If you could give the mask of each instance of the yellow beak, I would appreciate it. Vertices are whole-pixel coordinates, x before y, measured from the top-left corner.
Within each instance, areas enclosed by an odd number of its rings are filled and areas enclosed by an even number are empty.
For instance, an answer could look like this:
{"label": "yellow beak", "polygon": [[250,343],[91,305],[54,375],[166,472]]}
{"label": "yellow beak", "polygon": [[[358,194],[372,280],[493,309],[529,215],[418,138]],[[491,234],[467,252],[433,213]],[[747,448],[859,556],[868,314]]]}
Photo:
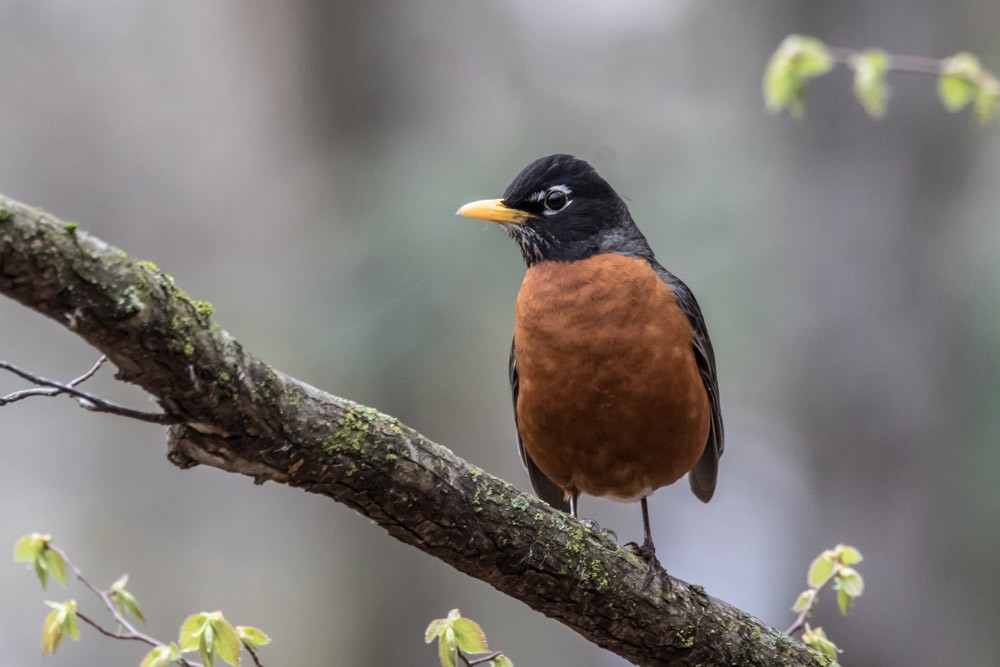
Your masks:
{"label": "yellow beak", "polygon": [[461,207],[456,213],[458,215],[485,220],[502,224],[514,224],[523,225],[534,216],[527,212],[507,207],[501,199],[493,199],[470,202]]}

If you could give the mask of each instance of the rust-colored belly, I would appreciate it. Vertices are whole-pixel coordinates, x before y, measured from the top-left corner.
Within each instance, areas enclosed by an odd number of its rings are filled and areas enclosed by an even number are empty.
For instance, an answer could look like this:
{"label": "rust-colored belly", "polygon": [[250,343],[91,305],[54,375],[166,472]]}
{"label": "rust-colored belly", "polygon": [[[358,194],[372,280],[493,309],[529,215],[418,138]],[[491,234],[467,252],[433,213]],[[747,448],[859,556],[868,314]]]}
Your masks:
{"label": "rust-colored belly", "polygon": [[515,354],[520,386],[516,408],[519,430],[526,452],[541,470],[569,496],[578,492],[633,501],[676,481],[692,468],[704,450],[709,432],[709,404],[692,349],[692,329],[673,294],[644,260],[613,254],[604,254],[572,262],[539,262],[528,269],[516,302]]}

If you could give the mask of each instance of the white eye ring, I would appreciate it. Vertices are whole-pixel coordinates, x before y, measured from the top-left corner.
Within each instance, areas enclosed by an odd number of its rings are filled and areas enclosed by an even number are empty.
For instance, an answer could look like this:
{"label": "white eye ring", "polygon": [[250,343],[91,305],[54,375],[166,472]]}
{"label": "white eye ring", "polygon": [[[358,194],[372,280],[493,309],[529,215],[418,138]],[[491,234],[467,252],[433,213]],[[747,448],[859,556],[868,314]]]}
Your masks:
{"label": "white eye ring", "polygon": [[544,201],[544,206],[548,211],[555,212],[559,211],[565,208],[568,203],[568,198],[564,192],[557,190],[552,190],[546,194]]}
{"label": "white eye ring", "polygon": [[544,214],[550,215],[565,209],[571,202],[569,196],[571,193],[570,189],[564,185],[555,185],[542,192],[537,193],[537,197],[542,200],[545,208]]}

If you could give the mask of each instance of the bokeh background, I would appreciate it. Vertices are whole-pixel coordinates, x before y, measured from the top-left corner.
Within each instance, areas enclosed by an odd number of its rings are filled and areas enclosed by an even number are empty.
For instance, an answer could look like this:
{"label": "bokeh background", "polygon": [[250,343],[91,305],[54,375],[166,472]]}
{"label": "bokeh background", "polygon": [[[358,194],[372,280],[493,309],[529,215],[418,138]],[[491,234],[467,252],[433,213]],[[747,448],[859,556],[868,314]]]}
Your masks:
{"label": "bokeh background", "polygon": [[[932,78],[893,74],[889,117],[871,122],[850,96],[850,74],[841,69],[812,86],[803,123],[765,113],[759,82],[770,53],[789,32],[812,34],[831,44],[941,57],[967,48],[1000,70],[1000,5],[991,0],[844,2],[680,0],[583,1],[286,1],[5,0],[0,12],[0,192],[37,204],[173,274],[184,290],[215,305],[216,320],[259,356],[298,378],[388,412],[493,473],[529,488],[515,451],[506,372],[514,299],[523,270],[517,249],[495,226],[452,216],[462,202],[498,195],[524,163],[550,152],[572,152],[591,161],[625,198],[662,262],[690,284],[701,301],[717,350],[728,441],[716,500],[703,507],[682,484],[655,494],[651,509],[661,558],[671,572],[783,629],[811,557],[844,540],[863,550],[867,591],[851,615],[840,619],[828,594],[815,620],[843,647],[849,665],[994,665],[1000,646],[1000,583],[995,562],[1000,548],[1000,229],[999,130],[941,110]],[[421,640],[427,622],[457,606],[519,665],[624,665],[551,620],[393,539],[348,509],[317,497],[209,469],[181,472],[165,461],[163,429],[82,411],[69,400],[35,399],[0,411],[0,547],[31,531],[50,532],[101,585],[127,571],[154,635],[170,639],[186,613],[222,608],[234,622],[261,626],[275,638],[264,654],[267,665],[435,665],[436,653]],[[64,644],[55,658],[41,659],[38,638],[46,598],[76,597],[92,612],[97,607],[81,588],[41,592],[30,571],[0,563],[0,652],[9,665],[137,665],[144,649],[83,631],[85,642]],[[5,299],[0,302],[0,357],[51,377],[70,379],[90,366],[98,354],[57,325]],[[582,511],[628,540],[640,536],[639,507],[585,498]],[[142,408],[147,397],[114,382],[108,370],[89,389]],[[0,394],[24,385],[0,376]]]}

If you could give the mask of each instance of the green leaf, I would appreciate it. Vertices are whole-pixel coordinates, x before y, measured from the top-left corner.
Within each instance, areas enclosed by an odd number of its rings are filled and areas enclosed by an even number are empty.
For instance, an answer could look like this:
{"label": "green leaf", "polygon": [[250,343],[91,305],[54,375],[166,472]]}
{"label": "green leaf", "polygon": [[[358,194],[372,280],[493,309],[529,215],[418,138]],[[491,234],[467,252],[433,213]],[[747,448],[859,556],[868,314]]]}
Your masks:
{"label": "green leaf", "polygon": [[144,658],[139,667],[165,667],[172,662],[176,661],[181,657],[180,652],[176,644],[172,643],[168,646],[159,646],[151,650]]}
{"label": "green leaf", "polygon": [[449,625],[441,636],[439,642],[439,657],[442,667],[456,667],[457,655],[456,637],[453,629]]}
{"label": "green leaf", "polygon": [[273,641],[261,630],[255,627],[249,626],[237,626],[236,629],[238,633],[240,641],[254,647],[265,646]]}
{"label": "green leaf", "polygon": [[208,619],[206,614],[202,613],[189,615],[180,628],[179,641],[180,648],[183,652],[198,650],[202,635],[208,626]]}
{"label": "green leaf", "polygon": [[862,561],[864,556],[854,547],[846,545],[838,545],[839,559],[843,565],[853,565]]}
{"label": "green leaf", "polygon": [[211,625],[215,640],[213,646],[221,659],[225,662],[236,667],[239,661],[239,657],[242,650],[242,645],[239,638],[239,634],[235,627],[222,617],[220,612],[219,618],[212,621]]}
{"label": "green leaf", "polygon": [[984,71],[977,57],[967,52],[963,52],[942,61],[942,72],[938,82],[938,88],[939,96],[943,104],[949,111],[954,112],[960,111],[976,98],[979,88],[978,81]]}
{"label": "green leaf", "polygon": [[954,113],[960,111],[966,106],[975,98],[977,89],[975,85],[959,76],[942,75],[939,79],[939,83],[938,90],[940,99],[947,110]]}
{"label": "green leaf", "polygon": [[134,596],[128,590],[122,590],[117,599],[120,600],[124,609],[122,613],[130,614],[145,624],[145,618]]}
{"label": "green leaf", "polygon": [[181,626],[179,639],[180,649],[184,651],[198,650],[206,667],[212,667],[217,656],[231,665],[236,665],[242,648],[237,630],[225,619],[221,611],[209,613],[201,613],[190,615]]}
{"label": "green leaf", "polygon": [[66,585],[66,564],[64,559],[60,553],[51,548],[47,548],[42,551],[42,557],[45,561],[46,569],[58,582],[64,586]]}
{"label": "green leaf", "polygon": [[772,112],[778,112],[787,107],[794,117],[799,118],[804,114],[804,87],[807,80],[827,73],[834,66],[835,61],[826,46],[815,38],[796,35],[788,35],[772,56],[765,71],[764,80],[764,92],[767,108]]}
{"label": "green leaf", "polygon": [[796,96],[795,87],[796,83],[792,74],[792,67],[790,59],[786,56],[780,55],[780,50],[773,55],[766,69],[764,77],[764,93],[766,105],[769,111],[776,113],[787,107]]}
{"label": "green leaf", "polygon": [[14,562],[33,563],[42,551],[52,539],[52,535],[46,534],[34,533],[20,537],[14,546]]}
{"label": "green leaf", "polygon": [[80,639],[76,618],[77,604],[75,600],[69,600],[64,603],[57,603],[50,601],[44,601],[52,610],[43,621],[42,638],[43,655],[48,655],[55,652],[64,635],[76,640]]}
{"label": "green leaf", "polygon": [[802,637],[803,642],[807,645],[820,652],[822,655],[831,660],[836,660],[837,655],[840,651],[836,645],[826,637],[825,632],[819,627],[813,629],[806,624]]}
{"label": "green leaf", "polygon": [[34,561],[34,569],[43,589],[47,587],[48,573],[46,560],[42,554],[40,554]]}
{"label": "green leaf", "polygon": [[68,613],[64,622],[64,629],[66,634],[73,640],[79,640],[79,631],[77,621],[75,602],[73,609]]}
{"label": "green leaf", "polygon": [[459,650],[469,653],[484,653],[489,651],[485,635],[481,627],[475,622],[467,618],[458,618],[451,623],[454,630]]}
{"label": "green leaf", "polygon": [[812,603],[815,593],[812,589],[801,592],[791,610],[795,612],[800,612],[804,610]]}
{"label": "green leaf", "polygon": [[436,619],[431,621],[425,632],[425,643],[430,643],[436,638],[442,635],[449,626],[449,621],[446,619]]}
{"label": "green leaf", "polygon": [[511,660],[504,655],[500,655],[495,658],[491,661],[494,667],[513,667]]}
{"label": "green leaf", "polygon": [[117,579],[111,586],[109,590],[112,592],[119,592],[124,591],[126,586],[128,582],[128,574],[126,573]]}
{"label": "green leaf", "polygon": [[808,78],[819,76],[828,72],[834,66],[835,62],[825,44],[816,38],[796,35],[789,35],[780,45],[777,52],[792,61],[794,73],[799,77]]}
{"label": "green leaf", "polygon": [[43,656],[54,653],[62,639],[62,621],[65,613],[58,609],[54,609],[44,618],[41,638],[43,651]]}
{"label": "green leaf", "polygon": [[851,63],[855,71],[854,84],[854,91],[857,98],[867,113],[874,118],[880,118],[885,114],[889,92],[885,79],[886,73],[890,67],[890,58],[886,52],[876,49],[870,49],[858,55]]}
{"label": "green leaf", "polygon": [[445,618],[432,620],[425,631],[425,642],[430,644],[436,637],[439,641],[438,646],[439,657],[442,667],[455,667],[459,650],[469,653],[482,653],[488,651],[485,635],[479,625],[470,619],[462,618],[459,609],[452,609]]}
{"label": "green leaf", "polygon": [[842,588],[837,588],[837,603],[842,615],[846,615],[848,612],[852,603],[852,597]]}
{"label": "green leaf", "polygon": [[215,633],[212,625],[209,621],[204,627],[200,638],[199,647],[200,654],[207,667],[213,667],[216,655],[215,646]]}
{"label": "green leaf", "polygon": [[978,120],[981,124],[985,124],[995,115],[1000,104],[1000,82],[989,74],[988,77],[980,86],[976,97],[974,109]]}
{"label": "green leaf", "polygon": [[832,574],[835,563],[834,553],[828,550],[816,557],[810,566],[807,578],[807,582],[810,587],[815,587],[819,586]]}
{"label": "green leaf", "polygon": [[145,619],[136,599],[125,587],[128,581],[128,575],[124,574],[112,584],[109,590],[109,594],[113,602],[116,609],[123,615],[132,615],[145,624]]}
{"label": "green leaf", "polygon": [[863,594],[864,586],[863,577],[854,569],[849,567],[844,567],[839,570],[837,577],[838,588],[845,590],[848,595],[852,598],[858,597]]}

